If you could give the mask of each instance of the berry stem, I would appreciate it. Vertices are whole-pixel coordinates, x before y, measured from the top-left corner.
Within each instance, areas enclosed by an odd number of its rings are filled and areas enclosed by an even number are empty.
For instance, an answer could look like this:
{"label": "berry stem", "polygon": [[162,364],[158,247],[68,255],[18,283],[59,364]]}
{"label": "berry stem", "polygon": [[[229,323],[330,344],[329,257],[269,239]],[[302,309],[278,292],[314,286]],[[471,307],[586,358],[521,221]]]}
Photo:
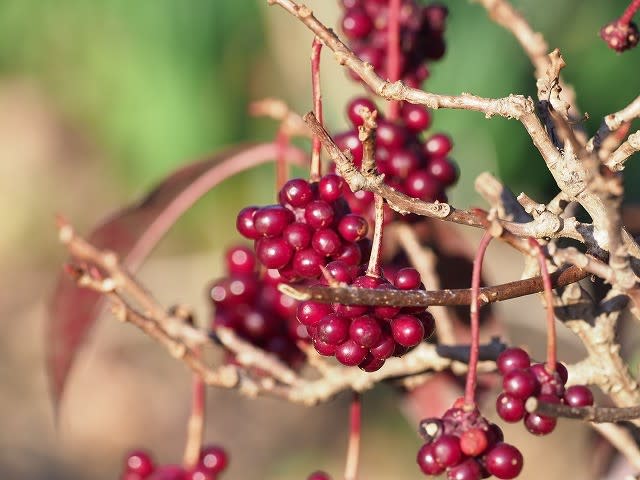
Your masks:
{"label": "berry stem", "polygon": [[547,333],[547,356],[546,369],[551,373],[555,372],[557,360],[556,332],[555,325],[553,289],[551,278],[547,268],[545,255],[542,246],[534,238],[529,238],[530,245],[535,248],[537,252],[537,256],[541,272],[543,283],[546,307]]}
{"label": "berry stem", "polygon": [[366,274],[370,276],[379,277],[380,273],[382,246],[384,222],[384,201],[383,197],[377,194],[374,194],[375,212],[374,235],[373,235],[371,252],[367,269]]}
{"label": "berry stem", "polygon": [[360,393],[354,391],[350,406],[349,421],[350,429],[346,463],[344,476],[345,480],[356,480],[358,473],[360,447],[361,427],[361,398]]}
{"label": "berry stem", "polygon": [[[400,12],[402,5],[402,0],[389,0],[388,23],[388,43],[386,61],[387,76],[389,81],[394,82],[400,79],[400,63],[401,58],[400,43]],[[389,101],[387,115],[390,120],[396,120],[399,116],[400,106],[400,102],[396,100]]]}
{"label": "berry stem", "polygon": [[[188,421],[187,430],[187,435],[183,458],[183,465],[185,469],[192,469],[197,465],[202,446],[205,418],[206,386],[200,374],[194,374],[192,377],[192,390],[191,413]],[[199,349],[194,351],[199,355]]]}
{"label": "berry stem", "polygon": [[466,407],[475,407],[475,392],[477,381],[477,367],[479,355],[479,297],[482,266],[485,253],[488,246],[493,237],[487,230],[481,239],[474,259],[473,266],[471,292],[470,317],[471,321],[471,340],[469,362],[465,390],[464,402]]}
{"label": "berry stem", "polygon": [[628,25],[639,8],[640,10],[640,0],[633,0],[627,7],[623,13],[620,17],[618,23],[624,25]]}
{"label": "berry stem", "polygon": [[286,182],[289,176],[289,166],[286,157],[286,153],[290,143],[290,137],[283,122],[280,127],[277,133],[275,142],[277,150],[276,165],[276,192],[280,190]]}
{"label": "berry stem", "polygon": [[[318,37],[314,37],[312,45],[311,63],[312,85],[312,90],[314,113],[320,124],[323,124],[323,118],[322,101],[320,79],[320,66],[321,52],[323,44]],[[321,160],[320,155],[322,143],[319,137],[314,135],[312,141],[311,165],[310,172],[310,181],[318,181],[321,176]]]}

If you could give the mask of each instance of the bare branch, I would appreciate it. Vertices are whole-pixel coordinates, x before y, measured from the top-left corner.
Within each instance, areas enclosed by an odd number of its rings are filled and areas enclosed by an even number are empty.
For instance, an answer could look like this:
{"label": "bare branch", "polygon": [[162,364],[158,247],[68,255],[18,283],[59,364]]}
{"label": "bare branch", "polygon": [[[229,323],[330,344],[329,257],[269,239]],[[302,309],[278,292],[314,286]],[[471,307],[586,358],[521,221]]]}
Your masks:
{"label": "bare branch", "polygon": [[613,171],[620,171],[624,169],[625,163],[629,158],[632,155],[640,150],[640,129],[634,133],[628,136],[626,141],[623,142],[609,157],[605,162],[605,165]]}

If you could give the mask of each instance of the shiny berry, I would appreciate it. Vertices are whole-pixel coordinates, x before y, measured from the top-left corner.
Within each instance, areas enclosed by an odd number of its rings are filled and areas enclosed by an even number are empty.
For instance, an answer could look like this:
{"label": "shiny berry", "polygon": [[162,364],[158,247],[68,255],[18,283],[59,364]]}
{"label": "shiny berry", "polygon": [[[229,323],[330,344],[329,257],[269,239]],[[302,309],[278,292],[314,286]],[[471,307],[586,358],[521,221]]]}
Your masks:
{"label": "shiny berry", "polygon": [[336,353],[337,345],[327,343],[317,338],[313,338],[312,343],[317,352],[321,355],[326,356],[332,356]]}
{"label": "shiny berry", "polygon": [[354,8],[347,11],[342,20],[342,30],[347,37],[351,39],[357,39],[365,37],[370,33],[374,26],[372,21],[368,14],[362,9],[358,8]]}
{"label": "shiny berry", "polygon": [[365,237],[368,230],[368,222],[361,216],[353,214],[348,214],[341,219],[338,225],[338,230],[341,236],[346,240],[351,242],[355,242]]}
{"label": "shiny berry", "polygon": [[375,358],[382,359],[386,359],[392,356],[394,352],[396,344],[394,339],[390,334],[383,330],[381,336],[376,345],[370,348],[370,352]]}
{"label": "shiny berry", "polygon": [[385,364],[385,360],[374,357],[371,353],[367,353],[364,360],[357,366],[361,369],[366,372],[373,372],[378,370]]}
{"label": "shiny berry", "polygon": [[340,282],[350,283],[353,279],[352,270],[349,265],[344,262],[340,261],[334,261],[327,264],[325,268],[327,272],[333,280]]}
{"label": "shiny berry", "polygon": [[293,248],[285,241],[281,238],[261,238],[256,245],[256,254],[261,263],[267,267],[267,268],[278,269],[285,267],[290,260],[293,254]]}
{"label": "shiny berry", "polygon": [[314,196],[311,186],[306,180],[299,178],[288,180],[280,191],[280,196],[281,200],[294,207],[303,207],[313,200]]}
{"label": "shiny berry", "polygon": [[392,334],[395,341],[402,346],[407,347],[412,347],[420,343],[424,337],[424,328],[421,322],[415,317],[411,315],[400,315],[392,320],[391,323]]}
{"label": "shiny berry", "polygon": [[306,206],[304,214],[306,222],[314,229],[324,228],[330,226],[333,221],[334,215],[334,210],[327,202],[320,200],[316,200],[311,202]]}
{"label": "shiny berry", "polygon": [[581,407],[592,406],[594,402],[593,394],[589,388],[585,386],[581,385],[573,385],[575,386],[568,387],[564,394],[564,400],[566,404],[572,407]]}
{"label": "shiny berry", "polygon": [[320,267],[324,262],[324,257],[311,248],[296,251],[293,256],[292,267],[297,274],[304,278],[317,278],[321,273]]}
{"label": "shiny berry", "polygon": [[402,109],[402,117],[406,128],[413,132],[420,132],[428,129],[431,123],[431,116],[428,110],[423,105],[405,104]]}
{"label": "shiny berry", "polygon": [[200,465],[190,471],[184,476],[184,480],[216,480],[217,476],[216,474],[208,471],[202,466]]}
{"label": "shiny berry", "polygon": [[378,128],[376,132],[376,139],[379,144],[391,150],[397,150],[405,144],[406,140],[406,134],[404,129],[397,125],[381,119],[378,123]]}
{"label": "shiny berry", "polygon": [[500,479],[513,479],[519,475],[523,466],[523,456],[517,448],[507,443],[499,443],[490,450],[486,456],[485,463],[487,471],[493,475]]}
{"label": "shiny berry", "polygon": [[499,416],[504,420],[511,423],[520,421],[526,413],[523,400],[506,393],[502,393],[497,397],[496,404],[496,409]]}
{"label": "shiny berry", "polygon": [[362,253],[359,246],[354,243],[346,243],[348,244],[343,244],[341,249],[338,254],[334,256],[334,260],[343,262],[348,265],[353,266],[359,265],[362,258]]}
{"label": "shiny berry", "polygon": [[435,456],[434,451],[433,444],[424,444],[419,450],[417,456],[417,462],[422,472],[427,475],[438,475],[444,472],[445,468],[438,463]]}
{"label": "shiny berry", "polygon": [[313,230],[306,223],[295,222],[288,225],[287,226],[282,233],[282,238],[296,250],[300,250],[306,248],[310,245],[313,234]]}
{"label": "shiny berry", "polygon": [[360,165],[362,161],[363,153],[363,147],[361,142],[358,137],[358,133],[355,131],[348,131],[333,137],[336,144],[342,151],[346,149],[350,151],[353,157],[354,161],[356,165]]}
{"label": "shiny berry", "polygon": [[426,201],[433,202],[439,195],[443,187],[441,183],[433,176],[425,170],[418,170],[409,174],[405,180],[403,187],[406,194],[412,197]]}
{"label": "shiny berry", "polygon": [[427,164],[427,172],[445,187],[451,186],[455,184],[459,176],[459,172],[457,167],[450,159],[441,157],[435,157]]}
{"label": "shiny berry", "polygon": [[237,246],[228,250],[225,256],[228,272],[232,274],[251,274],[255,271],[256,265],[256,259],[253,250],[244,246]]}
{"label": "shiny berry", "polygon": [[503,376],[513,370],[526,369],[530,366],[530,358],[527,352],[520,348],[515,347],[504,350],[498,357],[496,363],[498,369]]}
{"label": "shiny berry", "polygon": [[408,267],[400,269],[397,273],[395,277],[394,282],[395,287],[401,290],[409,290],[418,289],[421,284],[421,279],[420,275],[417,270],[413,268]]}
{"label": "shiny berry", "polygon": [[525,400],[535,393],[539,386],[538,382],[534,376],[529,370],[520,369],[518,370],[512,370],[505,375],[503,379],[503,391],[515,397]]}
{"label": "shiny berry", "polygon": [[344,317],[333,314],[329,314],[321,320],[317,325],[318,329],[317,334],[318,339],[330,344],[337,345],[347,340],[349,333],[349,321]]}
{"label": "shiny berry", "polygon": [[259,207],[253,206],[243,208],[238,214],[236,222],[236,227],[239,233],[245,237],[251,239],[257,239],[261,237],[261,235],[255,228],[254,221],[254,217],[255,213],[259,210]]}
{"label": "shiny berry", "polygon": [[461,463],[447,470],[447,480],[480,480],[482,477],[480,465],[472,458],[468,458]]}
{"label": "shiny berry", "polygon": [[305,301],[300,303],[297,308],[297,318],[302,324],[307,326],[316,325],[321,319],[330,314],[332,309],[329,304],[326,304],[309,301]]}
{"label": "shiny berry", "polygon": [[529,413],[525,415],[524,422],[525,426],[529,432],[535,435],[546,435],[552,432],[555,428],[557,421],[555,418],[541,415],[536,413]]}
{"label": "shiny berry", "polygon": [[253,218],[255,230],[262,235],[268,237],[272,237],[279,236],[283,231],[294,219],[293,213],[290,210],[279,205],[271,205],[263,207],[256,211]]}
{"label": "shiny berry", "polygon": [[154,471],[154,464],[150,454],[148,452],[141,450],[135,450],[128,454],[125,459],[125,472],[134,473],[144,477],[150,474]]}
{"label": "shiny berry", "polygon": [[349,330],[349,337],[362,347],[370,348],[376,345],[382,334],[382,330],[377,320],[368,316],[361,316],[352,320]]}
{"label": "shiny berry", "polygon": [[342,192],[344,181],[341,177],[335,174],[327,174],[320,179],[318,187],[318,192],[321,200],[330,203],[335,202],[342,194]]}
{"label": "shiny berry", "polygon": [[335,353],[335,356],[338,361],[344,365],[349,366],[355,366],[361,363],[367,355],[367,349],[357,344],[353,339],[349,339],[337,346]]}
{"label": "shiny berry", "polygon": [[356,128],[364,123],[361,113],[363,107],[367,109],[371,112],[377,109],[375,105],[370,99],[362,97],[357,97],[349,102],[347,109],[347,115],[349,119]]}
{"label": "shiny berry", "polygon": [[433,135],[425,142],[424,146],[424,150],[427,155],[431,157],[444,157],[451,151],[452,147],[452,141],[447,135],[438,133]]}
{"label": "shiny berry", "polygon": [[437,438],[433,443],[433,452],[437,462],[444,467],[451,467],[459,463],[462,457],[462,452],[460,446],[460,441],[458,437],[454,435],[449,435],[445,434]]}
{"label": "shiny berry", "polygon": [[338,235],[334,230],[327,228],[317,229],[313,236],[311,244],[314,250],[321,255],[328,256],[336,254],[340,251],[341,245],[341,241]]}

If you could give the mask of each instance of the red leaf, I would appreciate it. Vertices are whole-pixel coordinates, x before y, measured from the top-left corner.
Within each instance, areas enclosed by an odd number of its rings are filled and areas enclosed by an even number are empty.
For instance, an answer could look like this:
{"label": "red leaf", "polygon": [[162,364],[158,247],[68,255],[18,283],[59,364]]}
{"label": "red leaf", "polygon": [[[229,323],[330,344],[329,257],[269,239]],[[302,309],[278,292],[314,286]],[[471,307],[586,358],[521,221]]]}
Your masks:
{"label": "red leaf", "polygon": [[[224,151],[210,158],[184,167],[171,174],[141,200],[115,213],[99,224],[88,237],[89,241],[99,248],[108,249],[117,253],[129,271],[135,271],[176,221],[199,199],[219,183],[235,174],[271,160],[277,156],[278,148],[274,143],[238,147]],[[67,378],[77,352],[82,345],[100,313],[102,308],[101,295],[86,289],[79,289],[64,271],[60,276],[50,302],[46,342],[47,355],[46,364],[56,414],[62,396]],[[303,166],[307,161],[305,153],[294,147],[288,147],[286,154],[289,162]]]}

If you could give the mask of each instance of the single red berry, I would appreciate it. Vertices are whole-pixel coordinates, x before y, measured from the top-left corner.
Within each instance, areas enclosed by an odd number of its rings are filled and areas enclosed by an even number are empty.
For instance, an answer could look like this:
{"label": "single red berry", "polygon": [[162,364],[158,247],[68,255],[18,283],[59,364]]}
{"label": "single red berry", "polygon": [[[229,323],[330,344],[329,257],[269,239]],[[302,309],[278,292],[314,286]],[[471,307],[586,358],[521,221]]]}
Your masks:
{"label": "single red berry", "polygon": [[462,433],[460,437],[460,449],[465,455],[474,457],[478,456],[484,452],[489,444],[486,433],[482,429],[476,428],[472,428]]}
{"label": "single red berry", "polygon": [[406,267],[399,270],[396,275],[394,281],[395,287],[401,290],[411,290],[418,289],[421,285],[421,279],[420,275],[416,269],[410,267]]}
{"label": "single red berry", "polygon": [[409,149],[398,149],[391,152],[387,165],[387,169],[390,174],[398,177],[405,178],[410,174],[418,169],[420,162],[418,155]]}
{"label": "single red berry", "polygon": [[256,254],[261,263],[267,267],[267,268],[278,269],[285,267],[290,260],[293,254],[293,249],[286,241],[279,237],[277,238],[263,238],[257,241],[256,246]]}
{"label": "single red berry", "polygon": [[246,207],[239,212],[237,218],[236,223],[236,227],[239,233],[245,237],[251,239],[257,239],[261,237],[261,234],[255,229],[254,220],[254,215],[260,208],[256,206],[249,206],[251,207]]}
{"label": "single red berry", "polygon": [[[373,312],[375,316],[382,320],[387,320],[392,318],[396,316],[402,309],[401,307],[390,306],[384,305],[375,306]],[[394,286],[389,283],[385,283],[376,287],[377,289],[388,290],[397,290]]]}
{"label": "single red berry", "polygon": [[462,451],[460,445],[460,440],[457,436],[444,434],[437,438],[433,443],[433,453],[438,463],[444,467],[451,467],[458,464],[462,457]]}
{"label": "single red berry", "polygon": [[341,219],[338,225],[338,230],[341,236],[346,240],[351,242],[355,242],[365,237],[368,230],[368,222],[362,216],[353,214],[348,214]]}
{"label": "single red berry", "polygon": [[347,109],[347,115],[349,119],[355,127],[361,126],[364,122],[361,113],[363,107],[367,109],[371,112],[377,109],[375,105],[370,99],[363,97],[357,97],[349,102]]}
{"label": "single red berry", "polygon": [[566,404],[572,407],[584,407],[593,405],[594,401],[593,395],[591,391],[588,387],[581,385],[573,385],[575,386],[568,387],[564,395],[564,400]]}
{"label": "single red berry", "polygon": [[335,261],[341,261],[350,266],[355,266],[359,265],[362,258],[362,253],[360,248],[358,244],[352,243],[347,243],[342,245],[342,247],[338,254],[333,257]]}
{"label": "single red berry", "polygon": [[336,260],[328,263],[325,267],[326,270],[333,280],[340,282],[348,283],[352,282],[353,278],[353,269],[349,265],[344,262]]}
{"label": "single red berry", "polygon": [[438,197],[443,188],[443,186],[435,177],[425,170],[416,170],[408,175],[403,185],[403,189],[406,194],[412,197],[431,202],[435,201]]}
{"label": "single red berry", "polygon": [[431,116],[427,108],[421,105],[409,104],[405,104],[402,109],[402,115],[405,126],[407,129],[413,132],[420,132],[428,129],[431,123]]}
{"label": "single red berry", "polygon": [[235,246],[227,250],[225,256],[227,271],[232,274],[250,274],[254,273],[256,266],[256,260],[254,252],[251,248],[244,246]]}
{"label": "single red berry", "polygon": [[306,222],[314,229],[324,228],[330,226],[334,218],[334,211],[330,204],[321,200],[315,200],[306,205],[304,214]]}
{"label": "single red berry", "polygon": [[305,326],[315,325],[323,318],[332,312],[331,306],[328,304],[319,303],[310,301],[300,302],[297,308],[297,319]]}
{"label": "single red berry", "polygon": [[342,20],[342,29],[346,36],[351,39],[359,39],[365,37],[370,33],[374,26],[372,21],[368,14],[362,9],[358,8],[354,8],[347,11]]}
{"label": "single red berry", "polygon": [[515,397],[525,400],[534,394],[539,387],[539,385],[534,375],[528,370],[522,369],[512,370],[505,375],[503,379],[503,391]]}
{"label": "single red berry", "polygon": [[453,186],[457,182],[459,175],[458,169],[455,163],[451,160],[445,157],[435,157],[429,161],[427,168],[427,172],[445,187]]}
{"label": "single red berry", "polygon": [[368,350],[355,342],[354,340],[349,339],[337,346],[335,353],[335,358],[344,365],[349,366],[355,366],[361,363],[366,357]]}
{"label": "single red berry", "polygon": [[312,338],[312,343],[317,352],[321,355],[330,357],[334,355],[337,349],[337,345],[327,343],[315,337]]}
{"label": "single red berry", "polygon": [[190,471],[184,476],[184,480],[217,480],[217,475],[209,471],[203,466],[199,465]]}
{"label": "single red berry", "polygon": [[141,450],[136,450],[127,454],[125,461],[125,472],[133,473],[144,477],[151,474],[154,470],[154,464],[151,456],[147,451]]}
{"label": "single red berry", "polygon": [[368,348],[375,346],[379,340],[382,334],[382,330],[377,320],[369,316],[361,316],[352,320],[349,330],[349,337],[353,340],[360,346]]}
{"label": "single red berry", "polygon": [[337,233],[333,229],[327,228],[320,228],[313,235],[311,244],[314,250],[318,253],[325,256],[329,256],[337,254],[341,250],[342,243]]}
{"label": "single red berry", "polygon": [[225,470],[229,462],[229,457],[225,449],[216,445],[207,445],[202,448],[200,454],[200,464],[209,471],[216,474]]}
{"label": "single red berry", "polygon": [[282,238],[296,250],[306,249],[310,245],[313,234],[313,229],[305,223],[295,222],[288,225],[287,226],[282,233]]}
{"label": "single red berry", "polygon": [[280,199],[284,202],[294,207],[298,207],[300,208],[305,206],[314,199],[314,194],[310,184],[306,180],[299,178],[293,179],[286,182],[280,191]]}
{"label": "single red berry", "polygon": [[529,413],[525,415],[524,422],[525,426],[529,432],[535,435],[546,435],[552,432],[555,428],[557,421],[555,418],[541,415],[536,413]]}
{"label": "single red berry", "polygon": [[341,151],[348,150],[351,152],[356,166],[360,165],[362,161],[363,151],[363,147],[361,142],[358,137],[358,132],[351,130],[334,136],[334,141]]}
{"label": "single red berry", "polygon": [[530,358],[527,352],[522,349],[517,347],[505,349],[498,357],[496,363],[498,369],[503,376],[513,370],[526,369],[530,366]]}
{"label": "single red berry", "polygon": [[322,341],[333,345],[337,345],[348,339],[350,322],[344,317],[333,314],[329,314],[321,320],[317,325],[318,329],[317,338]]}
{"label": "single red berry", "polygon": [[268,237],[275,237],[280,235],[286,227],[288,225],[294,221],[294,214],[288,209],[279,205],[270,205],[261,208],[255,212],[253,219],[255,230],[262,235]]}
{"label": "single red berry", "polygon": [[640,39],[640,34],[637,25],[633,22],[624,23],[616,20],[603,26],[600,31],[600,37],[607,43],[608,47],[618,52],[622,52],[636,46]]}
{"label": "single red berry", "polygon": [[506,393],[502,393],[497,397],[496,404],[496,409],[499,416],[507,422],[513,423],[520,421],[526,413],[523,400]]}
{"label": "single red berry", "polygon": [[420,343],[424,337],[424,328],[421,322],[415,317],[411,315],[400,315],[392,320],[391,323],[392,334],[395,341],[400,345],[406,347],[412,347]]}
{"label": "single red berry", "polygon": [[392,151],[399,149],[406,143],[406,132],[400,126],[385,120],[380,120],[378,123],[378,127],[376,133],[376,139],[378,143]]}
{"label": "single red berry", "polygon": [[322,273],[320,268],[324,261],[324,257],[318,253],[312,248],[308,248],[297,251],[293,256],[292,266],[294,270],[300,277],[307,278],[316,278]]}
{"label": "single red berry", "polygon": [[362,370],[368,372],[373,372],[378,370],[385,364],[385,360],[374,357],[371,353],[367,353],[364,360],[357,366]]}
{"label": "single red berry", "polygon": [[342,194],[342,192],[344,181],[341,177],[335,174],[327,174],[320,179],[318,187],[318,192],[321,200],[330,203],[335,202]]}
{"label": "single red berry", "polygon": [[433,135],[425,142],[424,146],[424,150],[427,155],[431,157],[444,157],[451,151],[452,147],[452,141],[448,136],[444,134],[439,133]]}
{"label": "single red berry", "polygon": [[471,458],[468,458],[461,463],[447,470],[447,480],[480,480],[482,477],[481,468],[477,461]]}
{"label": "single red berry", "polygon": [[384,360],[392,356],[394,352],[396,344],[391,334],[383,330],[381,336],[376,345],[370,348],[370,352],[375,358]]}
{"label": "single red berry", "polygon": [[438,463],[435,456],[434,451],[433,444],[424,444],[419,450],[417,456],[417,462],[422,472],[427,475],[438,475],[444,472],[445,468]]}
{"label": "single red berry", "polygon": [[493,475],[500,479],[513,479],[519,475],[523,466],[523,456],[517,448],[507,443],[499,443],[490,450],[486,456],[485,462],[487,471]]}

